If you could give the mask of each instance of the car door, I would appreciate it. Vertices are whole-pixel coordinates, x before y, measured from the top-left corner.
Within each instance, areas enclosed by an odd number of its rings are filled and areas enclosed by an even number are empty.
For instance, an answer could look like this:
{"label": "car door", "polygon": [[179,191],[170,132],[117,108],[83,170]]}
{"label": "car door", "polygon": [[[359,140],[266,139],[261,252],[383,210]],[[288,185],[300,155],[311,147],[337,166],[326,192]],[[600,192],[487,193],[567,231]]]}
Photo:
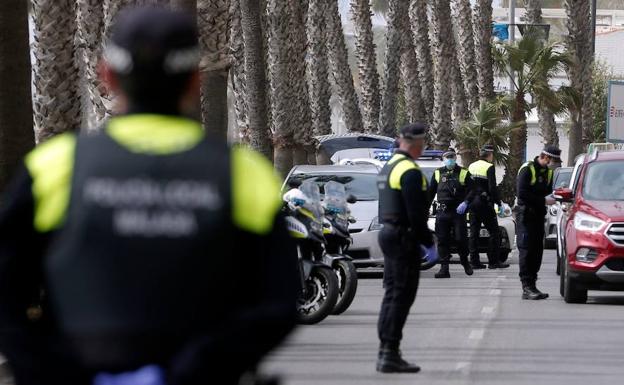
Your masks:
{"label": "car door", "polygon": [[[572,207],[574,203],[572,202],[568,202],[566,203],[562,203],[559,212],[559,218],[557,227],[558,237],[558,249],[557,249],[559,257],[563,257],[565,254],[565,235]],[[582,168],[584,164],[585,157],[582,156],[576,161],[570,182],[569,187],[574,193],[576,195],[581,174]]]}

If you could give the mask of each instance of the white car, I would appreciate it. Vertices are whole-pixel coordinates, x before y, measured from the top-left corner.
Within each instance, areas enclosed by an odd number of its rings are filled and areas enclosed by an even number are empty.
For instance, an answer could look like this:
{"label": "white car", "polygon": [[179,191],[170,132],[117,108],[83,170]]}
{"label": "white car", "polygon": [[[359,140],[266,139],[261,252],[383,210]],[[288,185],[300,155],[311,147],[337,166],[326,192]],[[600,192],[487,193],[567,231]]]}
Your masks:
{"label": "white car", "polygon": [[[557,228],[562,212],[562,206],[560,202],[548,207],[547,214],[545,220],[545,229],[544,248],[549,249],[556,249],[558,240]],[[573,168],[571,167],[560,167],[555,170],[553,178],[553,191],[558,188],[564,187],[568,187],[571,179]]]}

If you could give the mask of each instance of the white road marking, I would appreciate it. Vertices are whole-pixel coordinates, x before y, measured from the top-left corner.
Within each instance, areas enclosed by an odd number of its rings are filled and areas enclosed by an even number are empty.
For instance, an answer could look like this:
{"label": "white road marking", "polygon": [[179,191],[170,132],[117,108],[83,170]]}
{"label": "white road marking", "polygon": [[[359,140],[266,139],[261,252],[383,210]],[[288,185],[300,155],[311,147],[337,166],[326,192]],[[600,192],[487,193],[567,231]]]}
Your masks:
{"label": "white road marking", "polygon": [[471,364],[470,362],[458,362],[456,366],[455,370],[460,371],[468,370],[470,368]]}
{"label": "white road marking", "polygon": [[492,296],[498,296],[502,294],[502,291],[499,289],[492,289],[489,294]]}
{"label": "white road marking", "polygon": [[474,329],[476,330],[472,330],[469,336],[469,339],[476,340],[478,340],[483,339],[485,331],[484,329]]}
{"label": "white road marking", "polygon": [[494,307],[488,306],[484,306],[481,311],[482,314],[492,314],[494,311]]}

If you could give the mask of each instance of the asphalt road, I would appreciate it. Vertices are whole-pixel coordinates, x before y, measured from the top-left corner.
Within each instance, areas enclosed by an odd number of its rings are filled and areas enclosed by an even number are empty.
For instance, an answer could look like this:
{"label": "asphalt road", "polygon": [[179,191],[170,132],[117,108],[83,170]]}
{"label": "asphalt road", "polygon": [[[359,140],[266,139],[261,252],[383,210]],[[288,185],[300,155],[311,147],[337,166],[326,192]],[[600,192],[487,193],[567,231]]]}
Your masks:
{"label": "asphalt road", "polygon": [[516,255],[511,258],[512,267],[506,270],[478,271],[471,277],[465,276],[459,264],[451,266],[452,279],[439,280],[433,279],[434,269],[422,273],[421,286],[404,332],[402,350],[405,357],[420,365],[423,370],[417,374],[379,374],[374,371],[377,349],[376,325],[382,293],[380,277],[360,280],[357,296],[351,308],[343,315],[330,317],[318,325],[301,327],[293,334],[285,346],[273,353],[264,366],[264,372],[282,375],[283,385],[334,384],[338,385],[403,384],[614,384],[624,383],[624,293],[591,292],[587,305],[567,305],[558,294],[559,277],[555,273],[555,252],[546,251],[538,288],[551,294],[549,299],[542,301],[525,301],[520,298],[521,293]]}

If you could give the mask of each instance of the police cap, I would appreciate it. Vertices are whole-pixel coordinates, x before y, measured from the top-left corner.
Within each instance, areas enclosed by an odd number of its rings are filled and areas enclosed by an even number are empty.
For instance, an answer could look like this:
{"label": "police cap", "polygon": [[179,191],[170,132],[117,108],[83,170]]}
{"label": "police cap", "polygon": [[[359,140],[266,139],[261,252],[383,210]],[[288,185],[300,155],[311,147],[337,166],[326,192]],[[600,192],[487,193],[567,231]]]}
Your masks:
{"label": "police cap", "polygon": [[172,76],[191,73],[198,68],[200,53],[196,23],[191,16],[183,12],[153,7],[130,8],[121,12],[112,30],[111,38],[104,51],[104,59],[115,73],[128,76],[136,73],[147,74],[154,76]]}
{"label": "police cap", "polygon": [[550,157],[554,159],[560,159],[561,154],[561,150],[557,147],[553,145],[546,145],[542,151],[542,154]]}
{"label": "police cap", "polygon": [[451,159],[456,158],[457,155],[455,150],[453,148],[449,148],[448,150],[443,153],[443,158],[449,158]]}
{"label": "police cap", "polygon": [[399,138],[404,139],[411,140],[418,139],[422,139],[426,138],[428,127],[425,123],[419,122],[407,125],[401,128],[399,132]]}

